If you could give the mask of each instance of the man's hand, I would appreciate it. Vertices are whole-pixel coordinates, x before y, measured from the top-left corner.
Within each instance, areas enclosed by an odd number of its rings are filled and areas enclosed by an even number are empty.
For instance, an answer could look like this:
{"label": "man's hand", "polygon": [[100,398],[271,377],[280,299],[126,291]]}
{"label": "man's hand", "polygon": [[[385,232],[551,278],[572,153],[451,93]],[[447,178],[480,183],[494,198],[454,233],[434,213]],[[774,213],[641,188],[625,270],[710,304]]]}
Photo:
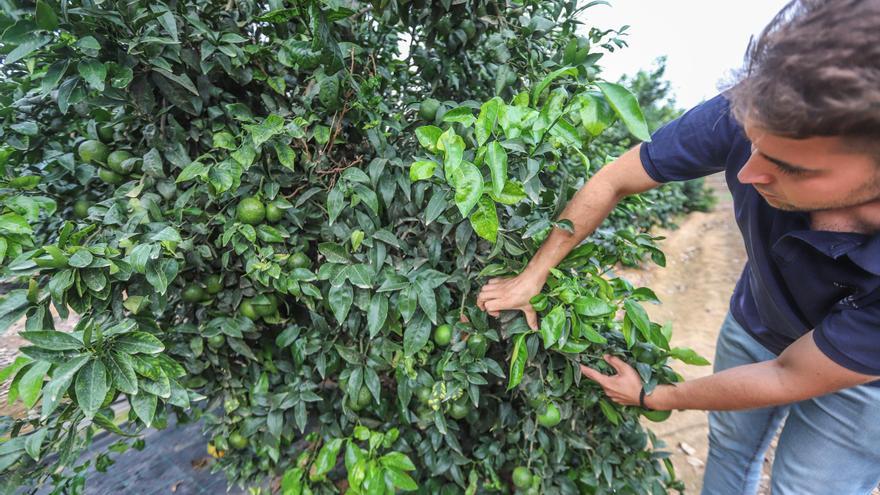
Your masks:
{"label": "man's hand", "polygon": [[493,317],[497,317],[501,310],[521,310],[525,315],[529,326],[535,330],[539,329],[537,315],[530,302],[531,298],[540,293],[545,281],[544,278],[536,277],[526,271],[517,276],[510,278],[493,278],[483,287],[477,297],[477,305],[481,310],[486,311]]}
{"label": "man's hand", "polygon": [[616,370],[617,374],[611,376],[605,375],[598,371],[590,368],[584,365],[581,365],[582,374],[602,386],[607,396],[615,402],[621,405],[638,406],[640,393],[643,385],[640,377],[636,370],[619,358],[611,355],[605,355],[604,359]]}

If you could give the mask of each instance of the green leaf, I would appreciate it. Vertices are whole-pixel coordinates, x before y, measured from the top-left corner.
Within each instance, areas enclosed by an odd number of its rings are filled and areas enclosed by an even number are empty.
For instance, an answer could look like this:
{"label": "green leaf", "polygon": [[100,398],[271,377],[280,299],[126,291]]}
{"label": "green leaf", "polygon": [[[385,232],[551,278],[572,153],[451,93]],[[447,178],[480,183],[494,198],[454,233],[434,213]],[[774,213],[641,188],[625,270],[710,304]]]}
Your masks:
{"label": "green leaf", "polygon": [[443,122],[455,123],[459,123],[466,127],[470,126],[477,120],[473,115],[473,111],[470,107],[460,106],[445,113],[442,118]]}
{"label": "green leaf", "polygon": [[476,121],[475,134],[478,146],[483,146],[492,134],[498,117],[500,107],[503,105],[503,100],[497,96],[484,103],[481,107],[479,115]]}
{"label": "green leaf", "polygon": [[110,386],[105,366],[101,360],[94,359],[87,362],[77,374],[75,386],[75,390],[78,404],[87,419],[91,419],[99,409],[105,398],[109,390]]}
{"label": "green leaf", "polygon": [[[303,468],[297,467],[292,469],[288,469],[284,474],[281,481],[281,485],[282,495],[302,495],[303,485],[302,483],[305,472]],[[294,9],[283,9],[286,10],[296,10]]]}
{"label": "green leaf", "polygon": [[597,85],[604,95],[615,112],[621,119],[629,131],[637,138],[643,141],[650,141],[651,138],[648,126],[637,100],[635,96],[622,86],[613,83],[599,82]]}
{"label": "green leaf", "polygon": [[498,196],[502,193],[508,180],[508,156],[506,150],[496,140],[488,145],[486,158],[486,162],[490,170],[492,182],[492,192]]}
{"label": "green leaf", "polygon": [[129,396],[130,403],[138,418],[140,418],[147,426],[151,425],[155,415],[156,407],[159,399],[154,395],[145,392],[141,392],[133,396]]}
{"label": "green leaf", "polygon": [[35,461],[39,461],[43,443],[46,437],[50,432],[50,428],[46,427],[38,429],[26,437],[25,442],[25,452]]}
{"label": "green leaf", "polygon": [[699,366],[707,366],[712,364],[693,350],[689,348],[684,348],[676,347],[669,351],[669,356],[679,360],[687,364]]}
{"label": "green leaf", "polygon": [[175,182],[178,183],[187,181],[197,177],[205,178],[208,171],[208,167],[198,161],[194,161],[185,167],[178,176]]}
{"label": "green leaf", "polygon": [[58,26],[58,19],[56,14],[51,6],[43,0],[37,0],[35,11],[35,19],[38,27],[43,30],[52,31]]}
{"label": "green leaf", "polygon": [[438,142],[443,131],[439,127],[431,125],[426,126],[421,126],[415,130],[415,134],[421,146],[425,148],[432,153],[436,153],[438,150]]}
{"label": "green leaf", "polygon": [[320,451],[319,451],[312,469],[310,476],[317,478],[323,476],[331,470],[336,465],[336,461],[340,450],[343,444],[343,439],[335,438],[324,444]]}
{"label": "green leaf", "polygon": [[220,148],[230,150],[235,150],[237,146],[234,136],[229,132],[224,130],[213,134],[212,145],[215,148]]}
{"label": "green leaf", "polygon": [[43,385],[43,381],[46,374],[51,366],[51,363],[44,361],[37,361],[31,366],[18,383],[18,391],[21,399],[27,409],[31,409],[37,401]]}
{"label": "green leaf", "polygon": [[3,368],[0,372],[0,383],[4,382],[14,375],[18,373],[19,370],[29,363],[33,362],[33,360],[27,356],[19,355],[15,359],[12,363]]}
{"label": "green leaf", "polygon": [[423,348],[427,343],[430,337],[431,331],[431,323],[423,313],[418,313],[410,322],[406,327],[404,331],[404,343],[403,341],[404,352],[406,356],[413,356]]}
{"label": "green leaf", "polygon": [[345,196],[339,184],[338,184],[331,189],[327,197],[328,224],[332,225],[338,217],[345,205]]}
{"label": "green leaf", "polygon": [[[267,12],[256,17],[255,20],[276,23],[284,23],[301,15],[302,15],[299,9],[295,8],[279,8]],[[285,473],[285,477],[287,477],[287,473]]]}
{"label": "green leaf", "polygon": [[495,203],[490,197],[484,195],[479,198],[476,210],[470,215],[470,221],[473,229],[478,235],[494,244],[497,239],[497,235],[499,227],[499,220],[497,214]]}
{"label": "green leaf", "polygon": [[120,391],[130,395],[138,394],[138,382],[134,367],[133,361],[130,355],[119,352],[112,352],[106,358],[106,366],[112,378],[114,387]]}
{"label": "green leaf", "polygon": [[608,104],[606,100],[597,98],[591,94],[581,94],[579,98],[580,107],[579,112],[581,123],[587,132],[594,137],[599,135],[607,128],[614,123],[615,117],[613,111]]}
{"label": "green leaf", "polygon": [[318,249],[321,255],[323,255],[328,263],[337,263],[346,264],[352,262],[350,255],[343,246],[332,242],[325,242],[318,245]]}
{"label": "green leaf", "polygon": [[620,416],[616,409],[604,399],[600,399],[599,402],[600,408],[606,417],[613,425],[617,426],[620,420]]}
{"label": "green leaf", "polygon": [[84,248],[80,248],[69,258],[68,262],[71,267],[80,268],[84,268],[88,266],[93,262],[94,258],[90,251]]}
{"label": "green leaf", "polygon": [[437,301],[435,293],[430,287],[426,287],[422,284],[418,284],[418,296],[417,296],[419,307],[421,307],[432,323],[437,324]]}
{"label": "green leaf", "polygon": [[637,302],[631,299],[627,299],[624,303],[624,308],[626,312],[626,317],[631,320],[635,326],[646,339],[649,339],[651,332],[651,327],[650,320],[644,308]]}
{"label": "green leaf", "polygon": [[37,136],[39,133],[39,129],[36,123],[32,121],[24,121],[26,122],[21,122],[10,125],[10,128],[14,131],[27,136]]}
{"label": "green leaf", "polygon": [[384,471],[385,479],[391,483],[395,487],[404,491],[413,491],[418,490],[419,487],[417,483],[406,473],[393,468],[390,468]]}
{"label": "green leaf", "polygon": [[555,80],[563,76],[567,75],[575,77],[578,75],[578,70],[573,67],[563,67],[552,72],[545,77],[532,91],[531,100],[532,104],[536,106],[539,98],[545,89]]}
{"label": "green leaf", "polygon": [[397,307],[405,323],[409,322],[415,313],[417,306],[418,293],[415,285],[410,285],[401,291],[398,297],[397,303]]}
{"label": "green leaf", "polygon": [[377,215],[379,214],[379,207],[378,198],[375,192],[362,184],[354,184],[353,190],[357,197]]}
{"label": "green leaf", "polygon": [[157,242],[164,241],[177,242],[181,242],[182,239],[179,233],[174,227],[168,226],[163,229],[159,232],[155,234],[150,237],[150,241]]}
{"label": "green leaf", "polygon": [[233,159],[246,169],[252,165],[256,157],[256,151],[252,143],[248,140],[244,140],[239,148],[230,155]]}
{"label": "green leaf", "polygon": [[81,355],[69,359],[64,363],[55,368],[52,374],[52,378],[43,390],[43,398],[42,402],[43,406],[41,418],[45,420],[57,407],[60,401],[73,379],[76,372],[86,364],[92,355]]}
{"label": "green leaf", "polygon": [[573,303],[573,307],[576,313],[583,316],[594,317],[606,315],[616,310],[616,307],[603,300],[593,296],[579,296]]}
{"label": "green leaf", "polygon": [[446,192],[443,190],[435,189],[424,212],[426,225],[428,225],[438,218],[445,211],[448,206],[448,203],[446,197]]}
{"label": "green leaf", "polygon": [[31,331],[21,332],[20,335],[31,342],[36,346],[40,348],[55,351],[76,350],[83,347],[83,343],[78,339],[67,333],[51,330],[44,331]]}
{"label": "green leaf", "polygon": [[97,56],[101,48],[101,46],[97,40],[92,36],[86,36],[79,39],[74,45],[79,48],[85,53],[90,56],[95,57]]}
{"label": "green leaf", "polygon": [[549,349],[556,344],[561,336],[566,319],[565,309],[561,305],[555,307],[541,320],[540,329],[540,333],[543,339],[544,347]]}
{"label": "green leaf", "polygon": [[7,213],[0,216],[0,232],[4,232],[8,234],[23,234],[28,235],[32,233],[32,229],[25,218],[15,213]]}
{"label": "green leaf", "polygon": [[281,132],[282,132],[284,124],[284,120],[281,116],[274,114],[270,114],[263,122],[257,125],[245,125],[243,126],[250,134],[255,146],[259,146]]}
{"label": "green leaf", "polygon": [[379,458],[379,461],[383,466],[393,468],[404,471],[412,471],[416,469],[416,467],[409,457],[402,453],[398,452],[391,452]]}
{"label": "green leaf", "polygon": [[368,331],[371,339],[378,335],[384,325],[387,318],[388,306],[388,297],[382,294],[377,293],[372,296],[369,308],[367,314]]}
{"label": "green leaf", "polygon": [[157,338],[151,334],[144,332],[133,332],[121,335],[114,340],[113,348],[117,351],[129,354],[143,353],[148,354],[156,354],[163,351],[165,348],[164,344]]}
{"label": "green leaf", "polygon": [[47,94],[57,86],[66,72],[69,65],[69,59],[64,59],[51,64],[41,82],[41,94]]}
{"label": "green leaf", "polygon": [[142,157],[142,167],[145,174],[155,177],[164,177],[164,174],[161,156],[157,149],[152,148]]}
{"label": "green leaf", "polygon": [[275,141],[273,145],[275,151],[279,161],[282,165],[291,170],[294,170],[296,157],[294,150],[290,146]]}
{"label": "green leaf", "polygon": [[331,310],[335,318],[339,324],[344,323],[353,301],[353,290],[351,285],[347,284],[329,288],[328,302]]}
{"label": "green leaf", "polygon": [[527,197],[521,183],[511,181],[507,181],[500,194],[496,194],[490,190],[490,195],[493,200],[500,203],[508,205],[515,205]]}
{"label": "green leaf", "polygon": [[482,195],[483,185],[483,176],[479,169],[473,164],[469,162],[461,162],[460,167],[453,178],[455,191],[455,201],[463,218],[466,217],[477,203]]}
{"label": "green leaf", "polygon": [[375,275],[371,265],[360,263],[358,264],[354,264],[349,267],[347,271],[347,275],[349,280],[354,286],[366,289],[371,289]]}
{"label": "green leaf", "polygon": [[140,435],[135,435],[126,433],[118,426],[108,417],[100,413],[96,413],[93,419],[94,423],[104,429],[117,435],[128,437],[137,437]]}
{"label": "green leaf", "polygon": [[313,130],[313,135],[316,142],[321,145],[325,145],[329,142],[331,134],[331,130],[328,126],[320,125],[316,125]]}
{"label": "green leaf", "polygon": [[433,176],[437,164],[432,161],[415,161],[410,167],[410,180],[414,182],[427,179]]}
{"label": "green leaf", "polygon": [[510,390],[518,386],[523,377],[525,368],[528,358],[528,352],[524,341],[526,334],[520,334],[515,337],[514,345],[511,357],[509,372],[509,380],[507,390]]}
{"label": "green leaf", "polygon": [[462,137],[456,134],[454,130],[451,128],[442,133],[438,141],[438,148],[444,152],[444,167],[446,170],[457,169],[462,162],[465,145]]}
{"label": "green leaf", "polygon": [[102,63],[94,59],[84,59],[79,62],[77,68],[79,73],[88,84],[90,86],[98,91],[103,91],[105,87],[105,81],[107,74],[107,67]]}
{"label": "green leaf", "polygon": [[50,36],[43,34],[31,34],[23,41],[4,58],[3,65],[8,66],[24,58],[45,45],[52,39]]}
{"label": "green leaf", "polygon": [[126,88],[132,82],[134,75],[133,70],[129,67],[116,65],[112,65],[110,70],[111,86],[120,89]]}

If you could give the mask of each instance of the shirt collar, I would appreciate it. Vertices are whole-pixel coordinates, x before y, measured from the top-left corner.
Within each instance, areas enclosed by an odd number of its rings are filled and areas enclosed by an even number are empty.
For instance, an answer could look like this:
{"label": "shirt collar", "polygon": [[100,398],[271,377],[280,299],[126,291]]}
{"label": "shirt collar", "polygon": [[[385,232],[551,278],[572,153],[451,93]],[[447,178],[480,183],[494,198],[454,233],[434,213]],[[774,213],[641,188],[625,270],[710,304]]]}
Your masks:
{"label": "shirt collar", "polygon": [[806,230],[797,230],[785,234],[780,240],[787,238],[796,238],[806,243],[821,253],[833,259],[837,259],[845,255],[853,262],[865,270],[875,275],[880,275],[880,234],[869,236],[861,233]]}

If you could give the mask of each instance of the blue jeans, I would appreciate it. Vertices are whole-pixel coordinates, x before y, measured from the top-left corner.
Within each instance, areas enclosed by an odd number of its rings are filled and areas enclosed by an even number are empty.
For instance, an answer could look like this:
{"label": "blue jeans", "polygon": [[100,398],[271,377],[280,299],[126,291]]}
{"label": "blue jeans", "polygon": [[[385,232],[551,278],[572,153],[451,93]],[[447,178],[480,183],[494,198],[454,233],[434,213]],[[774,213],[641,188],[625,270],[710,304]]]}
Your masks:
{"label": "blue jeans", "polygon": [[[765,453],[780,425],[784,424],[778,443],[771,476],[772,495],[867,495],[880,483],[880,388],[863,385],[790,405],[741,411],[709,412],[709,451],[702,489],[702,495],[754,495],[758,487]],[[753,338],[728,314],[718,337],[714,367],[715,373],[736,366],[769,360],[777,357]]]}

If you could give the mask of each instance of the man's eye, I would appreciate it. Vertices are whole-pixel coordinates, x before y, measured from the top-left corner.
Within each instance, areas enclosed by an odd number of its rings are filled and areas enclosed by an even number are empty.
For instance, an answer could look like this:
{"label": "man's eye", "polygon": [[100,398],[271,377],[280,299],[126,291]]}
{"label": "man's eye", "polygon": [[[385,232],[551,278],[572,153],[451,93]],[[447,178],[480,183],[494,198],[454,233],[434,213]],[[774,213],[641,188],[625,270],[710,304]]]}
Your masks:
{"label": "man's eye", "polygon": [[784,167],[777,165],[778,170],[782,173],[786,175],[794,176],[803,175],[804,171],[803,170],[795,169]]}

